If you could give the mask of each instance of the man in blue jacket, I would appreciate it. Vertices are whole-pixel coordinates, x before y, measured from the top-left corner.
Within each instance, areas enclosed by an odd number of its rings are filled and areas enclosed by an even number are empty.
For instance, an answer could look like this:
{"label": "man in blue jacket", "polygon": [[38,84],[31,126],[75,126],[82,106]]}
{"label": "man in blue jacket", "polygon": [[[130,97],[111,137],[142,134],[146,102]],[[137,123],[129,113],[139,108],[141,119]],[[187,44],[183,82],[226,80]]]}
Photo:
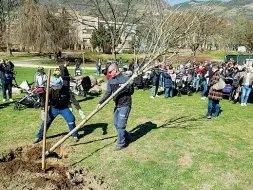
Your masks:
{"label": "man in blue jacket", "polygon": [[[127,121],[131,110],[132,100],[131,96],[134,92],[133,84],[129,84],[114,97],[115,104],[114,113],[114,124],[118,134],[118,139],[117,146],[112,150],[117,151],[118,151],[126,147],[127,147],[128,144],[130,140],[130,136],[128,132],[126,130]],[[108,73],[111,77],[108,82],[107,86],[107,90],[105,94],[99,102],[98,107],[99,109],[100,104],[104,103],[111,95],[125,83],[130,79],[125,75],[121,74],[116,64],[111,64],[108,69]]]}
{"label": "man in blue jacket", "polygon": [[[70,96],[69,89],[64,86],[61,78],[53,77],[52,77],[50,82],[49,97],[49,104],[50,106],[48,114],[47,125],[47,131],[53,121],[59,114],[63,116],[63,117],[68,124],[70,130],[73,130],[75,127],[75,118],[71,111],[70,111],[69,107],[71,103],[70,100]],[[42,140],[44,129],[44,122],[42,122],[41,127],[34,142],[34,144],[39,142]],[[76,132],[72,134],[72,135],[74,142],[78,142],[78,133]]]}

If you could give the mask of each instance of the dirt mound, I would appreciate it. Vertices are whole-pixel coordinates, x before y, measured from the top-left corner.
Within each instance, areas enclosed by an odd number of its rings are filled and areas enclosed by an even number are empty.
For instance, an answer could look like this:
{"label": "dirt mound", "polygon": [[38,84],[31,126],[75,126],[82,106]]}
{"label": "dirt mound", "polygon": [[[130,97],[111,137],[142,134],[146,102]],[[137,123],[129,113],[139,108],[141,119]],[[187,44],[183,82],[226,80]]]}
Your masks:
{"label": "dirt mound", "polygon": [[[81,189],[95,189],[93,190],[108,189],[104,182],[103,178],[97,176],[93,174],[85,167],[76,167],[68,168],[64,166],[62,161],[59,161],[62,158],[57,153],[53,154],[53,158],[47,158],[47,162],[46,173],[42,172],[41,167],[41,152],[42,148],[39,145],[35,146],[28,146],[24,148],[20,147],[15,150],[10,150],[6,152],[0,154],[0,189],[23,190],[65,190],[74,189],[72,190]],[[56,162],[57,159],[59,164],[51,164]]]}

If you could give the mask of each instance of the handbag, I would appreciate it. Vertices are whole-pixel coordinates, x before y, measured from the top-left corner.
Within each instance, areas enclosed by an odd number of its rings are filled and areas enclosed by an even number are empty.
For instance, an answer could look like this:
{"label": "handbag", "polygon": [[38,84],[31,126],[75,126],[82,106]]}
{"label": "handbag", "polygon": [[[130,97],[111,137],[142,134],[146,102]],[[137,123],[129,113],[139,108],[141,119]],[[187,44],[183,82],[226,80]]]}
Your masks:
{"label": "handbag", "polygon": [[225,88],[226,84],[224,80],[220,77],[218,82],[212,86],[212,89],[215,90],[221,90]]}

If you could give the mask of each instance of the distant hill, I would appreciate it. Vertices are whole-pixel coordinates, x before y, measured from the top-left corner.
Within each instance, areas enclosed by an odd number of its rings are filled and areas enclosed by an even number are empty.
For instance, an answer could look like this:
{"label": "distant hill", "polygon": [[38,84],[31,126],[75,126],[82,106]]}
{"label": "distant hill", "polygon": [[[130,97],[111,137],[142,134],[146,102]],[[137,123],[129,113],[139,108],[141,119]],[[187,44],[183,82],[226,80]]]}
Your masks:
{"label": "distant hill", "polygon": [[192,0],[191,1],[178,4],[171,7],[172,9],[177,7],[180,6],[180,9],[189,9],[193,7],[197,7],[201,5],[205,5],[214,7],[215,11],[222,16],[228,19],[233,19],[239,14],[243,12],[248,19],[253,19],[253,0],[231,0],[228,2],[223,2],[218,0],[209,2],[204,1],[200,1]]}

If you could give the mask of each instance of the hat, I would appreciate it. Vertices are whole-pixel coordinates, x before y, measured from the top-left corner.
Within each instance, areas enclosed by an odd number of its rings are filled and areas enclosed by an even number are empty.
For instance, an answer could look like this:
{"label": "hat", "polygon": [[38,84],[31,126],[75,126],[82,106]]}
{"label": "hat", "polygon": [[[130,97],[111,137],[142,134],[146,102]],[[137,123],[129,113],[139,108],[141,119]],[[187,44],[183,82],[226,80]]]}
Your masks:
{"label": "hat", "polygon": [[40,67],[39,65],[38,70],[43,70],[45,68],[41,66]]}
{"label": "hat", "polygon": [[51,77],[50,83],[50,87],[52,87],[54,89],[61,89],[61,88],[63,84],[62,79],[60,78],[55,77]]}
{"label": "hat", "polygon": [[53,74],[57,76],[60,76],[61,74],[60,69],[59,68],[55,68]]}

